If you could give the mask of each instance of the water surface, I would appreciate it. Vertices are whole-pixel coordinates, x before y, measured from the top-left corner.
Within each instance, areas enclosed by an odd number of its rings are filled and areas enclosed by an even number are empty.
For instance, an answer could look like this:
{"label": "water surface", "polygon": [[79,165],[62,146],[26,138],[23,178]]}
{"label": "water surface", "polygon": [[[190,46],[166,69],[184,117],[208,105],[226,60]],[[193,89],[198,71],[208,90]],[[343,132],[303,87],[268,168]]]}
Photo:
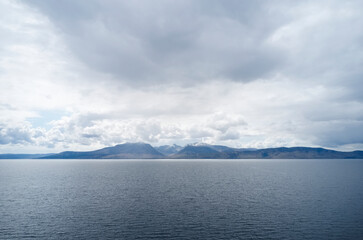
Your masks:
{"label": "water surface", "polygon": [[363,160],[2,160],[0,166],[0,239],[187,239],[363,239]]}

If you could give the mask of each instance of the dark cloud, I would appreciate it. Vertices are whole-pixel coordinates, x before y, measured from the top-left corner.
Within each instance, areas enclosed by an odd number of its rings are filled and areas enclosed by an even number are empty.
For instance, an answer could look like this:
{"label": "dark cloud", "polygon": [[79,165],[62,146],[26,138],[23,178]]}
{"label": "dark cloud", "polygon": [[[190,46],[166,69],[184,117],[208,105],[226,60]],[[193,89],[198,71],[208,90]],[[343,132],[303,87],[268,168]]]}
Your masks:
{"label": "dark cloud", "polygon": [[318,145],[330,147],[335,148],[344,145],[355,144],[359,144],[363,143],[363,121],[326,121],[324,122],[316,123],[311,127],[313,131],[310,136],[314,136],[313,142]]}
{"label": "dark cloud", "polygon": [[85,138],[99,138],[100,136],[101,135],[93,134],[82,134],[82,137]]}
{"label": "dark cloud", "polygon": [[282,53],[265,43],[267,37],[282,23],[269,8],[269,3],[257,1],[229,1],[227,5],[222,1],[102,1],[95,0],[83,1],[39,1],[35,0],[27,3],[39,9],[57,26],[74,54],[92,69],[113,75],[115,78],[129,83],[152,84],[163,82],[179,82],[188,83],[204,81],[218,78],[239,81],[247,81],[257,78],[263,77],[272,72],[283,62]]}
{"label": "dark cloud", "polygon": [[222,141],[231,140],[236,140],[240,138],[241,136],[239,132],[233,131],[229,131],[225,133],[220,136],[219,137],[218,139]]}

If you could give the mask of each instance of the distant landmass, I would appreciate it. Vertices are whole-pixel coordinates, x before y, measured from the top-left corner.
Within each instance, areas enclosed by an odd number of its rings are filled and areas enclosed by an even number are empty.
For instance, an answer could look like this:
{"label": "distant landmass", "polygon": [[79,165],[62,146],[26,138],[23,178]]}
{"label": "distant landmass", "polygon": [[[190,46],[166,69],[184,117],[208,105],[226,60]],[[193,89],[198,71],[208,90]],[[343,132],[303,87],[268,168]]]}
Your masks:
{"label": "distant landmass", "polygon": [[260,149],[238,148],[232,148],[225,146],[219,145],[197,144],[193,144],[183,147],[176,145],[167,145],[155,147],[145,143],[124,143],[112,147],[108,147],[93,151],[79,152],[73,151],[69,151],[53,154],[0,154],[0,159],[363,159],[363,151],[359,151],[345,152],[332,150],[321,148],[299,147],[285,147]]}
{"label": "distant landmass", "polygon": [[117,145],[113,147],[108,147],[101,149],[93,151],[83,152],[76,152],[68,151],[57,154],[41,157],[43,159],[153,159],[164,158],[165,156],[150,145],[151,144],[142,143],[127,143],[123,144]]}
{"label": "distant landmass", "polygon": [[54,155],[54,153],[50,153],[48,154],[0,154],[0,159],[37,159],[42,157],[51,156],[49,155]]}

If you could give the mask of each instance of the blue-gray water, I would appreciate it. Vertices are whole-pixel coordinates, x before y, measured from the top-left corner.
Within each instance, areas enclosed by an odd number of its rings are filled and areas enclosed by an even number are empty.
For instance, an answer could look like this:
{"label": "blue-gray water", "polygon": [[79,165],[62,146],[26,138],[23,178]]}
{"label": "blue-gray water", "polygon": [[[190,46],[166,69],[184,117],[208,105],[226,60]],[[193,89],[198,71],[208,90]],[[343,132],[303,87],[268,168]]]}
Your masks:
{"label": "blue-gray water", "polygon": [[363,160],[174,160],[51,160],[0,160],[0,239],[188,239],[363,239]]}

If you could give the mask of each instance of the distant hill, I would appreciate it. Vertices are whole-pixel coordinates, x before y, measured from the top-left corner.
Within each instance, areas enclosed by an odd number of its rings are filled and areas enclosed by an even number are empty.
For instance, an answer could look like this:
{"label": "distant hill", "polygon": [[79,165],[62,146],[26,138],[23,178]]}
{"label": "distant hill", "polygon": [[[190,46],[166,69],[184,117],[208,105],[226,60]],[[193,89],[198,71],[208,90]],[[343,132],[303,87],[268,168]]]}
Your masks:
{"label": "distant hill", "polygon": [[109,147],[93,151],[82,152],[68,151],[55,154],[0,154],[0,159],[32,159],[36,158],[45,159],[161,159],[165,158],[182,159],[349,159],[363,159],[363,151],[344,152],[331,150],[322,148],[296,147],[287,148],[285,147],[276,148],[258,149],[232,148],[220,145],[212,145],[196,143],[182,147],[177,145],[153,147],[149,144],[143,143],[127,143]]}
{"label": "distant hill", "polygon": [[221,158],[228,159],[346,159],[350,158],[359,159],[363,159],[363,151],[345,152],[330,150],[322,148],[297,147],[287,148],[283,147],[279,148],[257,149],[245,149],[231,148],[223,146],[215,145],[189,145],[177,153],[169,157],[173,158],[194,159],[198,158],[223,159]]}
{"label": "distant hill", "polygon": [[35,159],[51,155],[55,154],[54,153],[50,153],[48,154],[0,154],[0,159]]}
{"label": "distant hill", "polygon": [[52,159],[145,159],[164,158],[164,155],[159,152],[153,148],[150,144],[140,143],[127,143],[123,144],[117,145],[113,147],[107,147],[99,150],[86,152],[71,152],[73,151],[61,152],[61,153],[43,157],[41,158]]}
{"label": "distant hill", "polygon": [[258,149],[253,151],[240,151],[238,150],[230,154],[230,158],[247,159],[260,159],[258,158],[265,159],[349,159],[347,158],[363,159],[363,151],[345,152],[330,150],[322,148],[295,147],[288,148],[283,147],[279,148]]}

